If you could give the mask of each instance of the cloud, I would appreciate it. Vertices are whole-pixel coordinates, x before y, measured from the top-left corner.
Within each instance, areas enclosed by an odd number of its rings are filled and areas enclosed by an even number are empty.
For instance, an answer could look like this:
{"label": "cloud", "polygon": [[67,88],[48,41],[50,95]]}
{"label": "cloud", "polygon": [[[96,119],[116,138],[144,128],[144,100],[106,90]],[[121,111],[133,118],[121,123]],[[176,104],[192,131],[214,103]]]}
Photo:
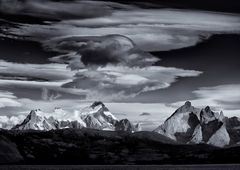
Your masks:
{"label": "cloud", "polygon": [[2,60],[0,60],[0,75],[2,78],[7,77],[10,79],[22,78],[24,81],[24,77],[27,80],[46,81],[60,81],[68,79],[72,79],[75,73],[70,70],[66,69],[67,65],[65,64],[58,64],[54,63],[46,64],[28,64],[26,63],[24,64],[9,62]]}
{"label": "cloud", "polygon": [[139,115],[140,116],[150,116],[152,114],[150,113],[144,112]]}
{"label": "cloud", "polygon": [[69,67],[73,70],[87,67],[96,66],[104,66],[108,64],[113,64],[117,65],[119,64],[128,66],[133,67],[137,66],[142,67],[151,65],[159,60],[158,58],[137,48],[132,40],[124,36],[118,35],[109,35],[105,36],[101,36],[81,37],[77,36],[73,37],[60,38],[56,38],[45,42],[45,48],[51,49],[57,51],[67,53],[66,55],[62,55],[52,58],[51,61],[63,63],[69,63]]}
{"label": "cloud", "polygon": [[[116,113],[124,113],[127,115],[122,115],[118,114],[118,118],[121,119],[126,118],[126,117],[131,121],[135,123],[140,122],[144,125],[144,129],[152,130],[157,127],[161,124],[175,111],[175,107],[162,103],[113,103],[109,102],[111,103],[105,103],[105,104],[113,114]],[[152,114],[149,116],[139,116],[139,114],[144,112]],[[151,122],[151,124],[148,123]]]}
{"label": "cloud", "polygon": [[22,106],[21,103],[20,103],[16,100],[16,96],[14,96],[14,94],[10,92],[6,91],[1,91],[0,89],[0,108],[5,107],[18,107]]}
{"label": "cloud", "polygon": [[[16,27],[9,27],[6,34],[11,34],[40,42],[47,50],[60,52],[61,55],[53,57],[50,61],[62,64],[61,67],[67,64],[70,69],[75,71],[73,75],[66,68],[49,70],[49,68],[45,68],[46,71],[40,71],[38,75],[35,72],[35,77],[44,79],[50,81],[41,83],[43,91],[41,95],[42,99],[49,100],[58,99],[59,95],[64,92],[68,93],[73,92],[82,95],[86,93],[87,99],[100,98],[107,100],[111,100],[115,99],[122,100],[128,97],[134,97],[139,94],[150,91],[166,88],[176,81],[178,77],[192,77],[200,75],[199,71],[162,67],[153,67],[152,65],[160,59],[145,51],[164,50],[169,50],[191,46],[207,38],[213,34],[222,33],[239,33],[240,29],[240,15],[202,11],[163,9],[145,9],[129,5],[122,5],[118,3],[104,2],[87,1],[61,2],[45,1],[42,5],[38,2],[26,1],[23,3],[20,2],[19,9],[12,9],[18,13],[24,13],[28,11],[28,15],[32,16],[41,14],[46,15],[52,10],[53,17],[63,15],[69,18],[60,17],[60,21],[52,21],[47,24],[28,24],[18,23]],[[99,8],[99,4],[103,4],[103,9],[111,13],[101,15],[97,12],[86,17],[81,17],[83,12],[81,9],[85,6],[92,9]],[[37,82],[28,80],[28,84],[20,81],[14,82],[19,85],[33,87],[41,87],[35,83]],[[33,76],[32,72],[41,70],[33,68],[29,74],[26,69],[24,77],[28,77]],[[12,72],[16,72],[16,76],[21,76],[23,68]],[[11,72],[11,68],[4,72]],[[75,3],[75,7],[69,10]],[[59,79],[55,78],[56,74]]]}
{"label": "cloud", "polygon": [[24,87],[27,91],[34,89],[40,89],[39,99],[47,101],[52,101],[74,96],[82,97],[85,96],[89,99],[99,99],[108,101],[113,100],[123,100],[129,97],[134,97],[139,94],[169,87],[173,83],[177,81],[179,77],[190,77],[199,76],[202,72],[193,70],[186,70],[178,68],[172,68],[157,66],[151,66],[160,59],[145,51],[166,50],[176,49],[194,45],[214,34],[223,33],[239,33],[240,29],[240,16],[236,14],[216,13],[203,11],[164,9],[145,9],[130,5],[125,5],[117,3],[98,1],[54,1],[46,0],[43,2],[37,2],[28,0],[22,1],[10,1],[1,2],[0,11],[4,9],[6,13],[19,14],[58,20],[40,24],[15,23],[15,27],[7,26],[1,31],[7,36],[23,37],[32,40],[40,42],[47,50],[60,52],[62,54],[52,58],[51,61],[59,64],[49,64],[41,65],[10,63],[0,60],[0,86],[6,88],[7,86],[20,88]]}
{"label": "cloud", "polygon": [[[192,46],[198,43],[214,34],[218,34],[220,33],[225,34],[240,33],[240,16],[237,14],[231,14],[212,12],[187,10],[179,9],[180,10],[172,9],[144,9],[133,7],[131,8],[113,8],[111,15],[99,16],[98,17],[82,19],[83,18],[75,19],[63,19],[59,22],[52,22],[46,25],[30,24],[20,24],[16,27],[8,28],[7,30],[10,35],[18,35],[27,37],[37,41],[44,41],[52,38],[68,36],[79,36],[83,37],[90,36],[103,36],[111,34],[119,34],[129,38],[141,49],[145,51],[155,51],[177,49]],[[111,2],[101,2],[107,4]]]}
{"label": "cloud", "polygon": [[[208,106],[212,107],[212,109],[218,111],[223,110],[226,116],[239,116],[240,114],[240,104],[239,106],[240,100],[240,84],[223,84],[225,85],[221,85],[212,87],[202,87],[192,92],[195,94],[196,98],[190,101],[196,106],[202,108]],[[179,106],[181,105],[185,102],[183,101],[175,103],[174,102],[173,106]]]}
{"label": "cloud", "polygon": [[[48,100],[55,100],[63,96],[64,97],[67,95],[71,95],[72,97],[77,96],[84,96],[84,91],[80,89],[70,89],[62,88],[61,86],[66,83],[72,81],[76,72],[66,68],[68,66],[65,64],[22,64],[9,62],[0,60],[0,87],[5,89],[11,87],[11,91],[14,91],[18,97],[18,98],[22,98],[27,97],[31,98],[35,95],[36,91],[41,91],[41,94],[39,95],[39,99]],[[10,103],[10,97],[9,95],[4,98],[4,103]],[[22,93],[22,89],[28,91],[27,93]]]}
{"label": "cloud", "polygon": [[[101,37],[78,37],[58,38],[48,41],[49,48],[68,53],[71,58],[61,55],[51,59],[60,64],[23,64],[0,61],[0,67],[2,79],[0,82],[0,86],[5,87],[12,87],[23,88],[29,90],[38,89],[42,90],[41,99],[50,101],[60,98],[65,98],[69,95],[79,96],[79,98],[84,98],[88,100],[94,100],[98,99],[106,101],[116,100],[120,101],[130,97],[134,97],[139,94],[150,91],[166,88],[176,81],[177,77],[192,77],[200,75],[202,72],[191,70],[186,70],[175,68],[171,68],[156,66],[150,66],[155,62],[160,60],[150,54],[142,51],[136,47],[134,43],[128,38],[118,35],[110,35]],[[78,51],[75,56],[71,55],[74,51]],[[30,97],[32,95],[24,94],[24,97]],[[69,70],[66,67],[67,65],[62,63],[68,63]],[[20,97],[23,98],[22,92]],[[19,92],[14,93],[19,94]]]}
{"label": "cloud", "polygon": [[51,90],[49,90],[49,89],[45,87],[45,88],[42,89],[42,99],[46,101],[50,101],[55,100],[61,97],[62,96],[59,92]]}
{"label": "cloud", "polygon": [[193,92],[199,99],[200,100],[210,100],[213,105],[227,109],[240,109],[240,104],[239,106],[240,98],[240,84],[227,84],[225,85],[221,85],[213,87],[203,87]]}
{"label": "cloud", "polygon": [[18,116],[10,116],[12,117],[4,116],[0,116],[0,128],[6,129],[10,129],[17,124],[21,123],[24,119],[25,117],[24,115],[20,115]]}
{"label": "cloud", "polygon": [[202,73],[198,71],[186,70],[175,68],[169,68],[157,66],[151,66],[143,68],[137,67],[132,68],[125,66],[113,66],[109,65],[105,67],[100,67],[95,70],[87,70],[78,72],[75,76],[76,77],[72,82],[64,84],[63,87],[68,88],[74,88],[86,90],[88,91],[87,96],[88,99],[94,98],[95,99],[101,98],[101,100],[120,100],[125,98],[134,97],[139,94],[144,92],[156,90],[166,88],[176,81],[177,77],[192,77],[197,76]]}

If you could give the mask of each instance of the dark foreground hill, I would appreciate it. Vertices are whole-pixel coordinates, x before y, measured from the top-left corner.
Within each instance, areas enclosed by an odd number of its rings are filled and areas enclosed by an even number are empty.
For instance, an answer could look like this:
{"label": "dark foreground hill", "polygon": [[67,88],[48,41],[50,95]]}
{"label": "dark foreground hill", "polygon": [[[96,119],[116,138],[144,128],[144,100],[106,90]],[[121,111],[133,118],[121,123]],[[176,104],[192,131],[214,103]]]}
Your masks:
{"label": "dark foreground hill", "polygon": [[12,131],[0,130],[0,163],[3,164],[72,164],[78,165],[85,164],[93,165],[98,164],[112,165],[117,164],[196,164],[235,163],[240,163],[239,154],[240,156],[240,147],[234,147],[222,149],[208,145],[180,145],[161,135],[153,132],[135,132],[137,133],[103,131],[88,129],[65,129],[59,130],[45,132],[41,131]]}

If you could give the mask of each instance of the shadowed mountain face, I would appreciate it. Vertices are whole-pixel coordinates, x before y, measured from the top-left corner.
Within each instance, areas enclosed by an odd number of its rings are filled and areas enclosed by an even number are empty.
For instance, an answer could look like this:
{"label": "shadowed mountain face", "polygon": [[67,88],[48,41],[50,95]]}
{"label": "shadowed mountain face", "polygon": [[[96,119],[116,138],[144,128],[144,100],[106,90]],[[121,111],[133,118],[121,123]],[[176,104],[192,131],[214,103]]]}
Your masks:
{"label": "shadowed mountain face", "polygon": [[[1,164],[74,164],[84,164],[99,165],[103,164],[107,165],[122,164],[178,164],[223,163],[239,163],[239,159],[240,147],[221,149],[206,145],[179,145],[173,141],[159,134],[151,132],[139,132],[135,133],[102,131],[90,129],[65,129],[61,130],[51,131],[46,132],[34,131],[10,131],[0,130],[0,148],[5,148],[0,150],[0,156]],[[6,150],[8,154],[4,154]]]}

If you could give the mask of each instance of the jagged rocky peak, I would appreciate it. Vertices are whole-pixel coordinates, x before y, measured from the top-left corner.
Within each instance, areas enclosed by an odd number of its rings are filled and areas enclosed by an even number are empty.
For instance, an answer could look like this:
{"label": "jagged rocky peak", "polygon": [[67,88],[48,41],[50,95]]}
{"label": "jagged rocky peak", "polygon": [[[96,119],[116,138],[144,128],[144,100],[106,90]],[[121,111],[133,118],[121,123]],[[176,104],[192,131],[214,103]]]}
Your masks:
{"label": "jagged rocky peak", "polygon": [[103,102],[99,101],[96,101],[94,102],[89,106],[85,108],[81,111],[83,111],[83,114],[90,111],[89,110],[89,109],[93,111],[99,111],[100,110],[105,111],[109,111],[109,110],[105,105]]}
{"label": "jagged rocky peak", "polygon": [[135,126],[135,131],[142,131],[142,128],[141,123],[137,123]]}
{"label": "jagged rocky peak", "polygon": [[217,119],[214,112],[213,112],[209,106],[205,107],[205,108],[201,110],[200,115],[200,119],[201,123],[205,123],[206,124]]}
{"label": "jagged rocky peak", "polygon": [[90,107],[94,109],[95,107],[100,106],[104,107],[106,106],[102,103],[104,102],[98,101],[97,101],[93,102],[93,103]]}
{"label": "jagged rocky peak", "polygon": [[31,122],[37,121],[41,121],[39,120],[43,118],[40,116],[41,110],[39,109],[35,109],[37,110],[31,110],[29,114],[27,116],[23,123],[26,122],[33,121]]}
{"label": "jagged rocky peak", "polygon": [[205,114],[209,116],[214,116],[214,114],[211,109],[210,106],[208,106],[203,109],[202,110],[202,114]]}
{"label": "jagged rocky peak", "polygon": [[135,126],[127,119],[123,119],[121,120],[116,122],[115,126],[115,130],[120,131],[125,131],[132,132],[136,131]]}
{"label": "jagged rocky peak", "polygon": [[37,116],[39,113],[40,112],[42,111],[39,109],[35,109],[37,110],[31,110],[28,116],[33,118]]}
{"label": "jagged rocky peak", "polygon": [[177,109],[177,111],[182,112],[186,112],[190,110],[192,106],[192,105],[190,101],[186,101],[184,105]]}
{"label": "jagged rocky peak", "polygon": [[200,110],[192,106],[191,102],[187,101],[184,105],[178,108],[165,122],[156,129],[154,131],[161,134],[166,136],[174,140],[178,140],[178,136],[179,137],[181,136],[177,134],[184,134],[188,136],[190,136],[189,132],[190,133],[194,133],[193,132],[195,128],[199,122],[198,117]]}
{"label": "jagged rocky peak", "polygon": [[221,111],[218,119],[219,119],[219,121],[225,122],[225,117],[223,113],[223,111]]}
{"label": "jagged rocky peak", "polygon": [[240,137],[238,139],[238,131],[234,129],[240,128],[240,122],[238,123],[237,119],[232,118],[228,119],[228,118],[224,116],[223,112],[220,113],[212,111],[210,107],[208,106],[202,109],[201,110],[193,107],[191,103],[187,101],[184,105],[179,108],[161,125],[154,131],[179,142],[184,143],[193,143],[197,144],[202,143],[207,143],[215,146],[222,147],[230,144],[230,142],[235,143],[239,141]]}
{"label": "jagged rocky peak", "polygon": [[211,110],[210,106],[206,106],[204,110],[207,112],[211,112]]}
{"label": "jagged rocky peak", "polygon": [[24,120],[22,123],[15,126],[11,129],[20,130],[26,130],[30,129],[37,130],[48,130],[57,129],[57,127],[58,121],[53,118],[47,119],[44,115],[43,117],[42,113],[40,109],[36,110],[32,110]]}
{"label": "jagged rocky peak", "polygon": [[176,113],[185,113],[189,112],[187,113],[191,112],[197,114],[199,111],[200,110],[192,106],[191,102],[190,101],[186,101],[185,104],[178,108],[175,112]]}
{"label": "jagged rocky peak", "polygon": [[190,108],[192,105],[190,101],[186,101],[184,105],[186,108]]}
{"label": "jagged rocky peak", "polygon": [[230,141],[231,140],[228,132],[227,131],[225,124],[222,124],[220,128],[212,135],[207,143],[208,144],[215,145],[213,146],[223,147],[227,145],[229,145]]}

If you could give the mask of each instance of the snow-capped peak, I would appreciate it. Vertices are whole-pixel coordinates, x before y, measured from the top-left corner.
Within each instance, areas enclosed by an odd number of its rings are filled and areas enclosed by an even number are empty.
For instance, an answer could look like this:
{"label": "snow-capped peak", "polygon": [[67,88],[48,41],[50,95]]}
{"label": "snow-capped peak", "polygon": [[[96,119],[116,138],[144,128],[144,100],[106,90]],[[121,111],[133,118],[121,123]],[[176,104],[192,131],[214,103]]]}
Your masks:
{"label": "snow-capped peak", "polygon": [[35,110],[31,110],[31,113],[30,111],[29,116],[40,116],[41,112],[42,113],[41,109],[37,109]]}
{"label": "snow-capped peak", "polygon": [[[40,110],[32,110],[29,114],[21,124],[15,126],[13,129],[26,130],[26,129],[43,130],[47,130],[67,128],[80,128],[85,127],[103,130],[113,130],[115,129],[115,125],[118,120],[109,110],[102,102],[95,102],[89,106],[77,111],[72,112],[66,111],[60,108],[55,108],[53,112],[51,113],[45,113]],[[45,116],[49,116],[49,118],[47,117]]]}
{"label": "snow-capped peak", "polygon": [[96,102],[95,102],[89,107],[84,108],[80,113],[81,117],[86,123],[87,127],[101,129],[115,130],[115,124],[118,120],[109,110],[102,102],[98,101]]}
{"label": "snow-capped peak", "polygon": [[85,107],[84,108],[80,110],[80,116],[84,118],[85,117],[88,115],[93,114],[97,112],[101,109],[107,111],[109,111],[103,103],[98,101],[99,102],[95,102],[89,106]]}
{"label": "snow-capped peak", "polygon": [[48,130],[57,129],[57,121],[53,118],[52,117],[50,118],[49,119],[44,116],[41,115],[42,113],[40,109],[36,110],[32,110],[26,118],[22,123],[13,127],[13,129],[18,130],[26,130],[30,129],[37,130]]}

